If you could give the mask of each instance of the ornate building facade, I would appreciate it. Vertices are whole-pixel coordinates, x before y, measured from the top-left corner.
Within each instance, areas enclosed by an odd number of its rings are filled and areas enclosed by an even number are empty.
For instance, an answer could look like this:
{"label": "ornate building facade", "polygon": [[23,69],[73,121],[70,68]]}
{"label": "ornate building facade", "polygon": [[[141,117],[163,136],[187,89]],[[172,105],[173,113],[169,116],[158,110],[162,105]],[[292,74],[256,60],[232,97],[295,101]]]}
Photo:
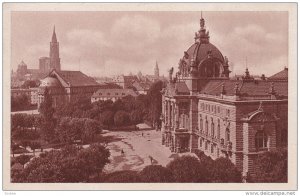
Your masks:
{"label": "ornate building facade", "polygon": [[228,157],[238,168],[245,175],[253,173],[254,167],[253,162],[259,153],[287,145],[288,115],[288,70],[286,69],[269,78],[263,77],[259,80],[253,78],[247,68],[243,77],[239,79],[229,79],[230,72],[228,62],[228,58],[221,53],[210,41],[210,36],[205,27],[205,21],[201,16],[200,25],[200,30],[195,33],[195,43],[185,52],[179,63],[178,72],[173,76],[174,69],[169,70],[169,81],[167,87],[163,89],[162,106],[162,144],[170,148],[171,152],[192,152],[197,149],[201,150],[207,155],[215,159],[219,157]]}

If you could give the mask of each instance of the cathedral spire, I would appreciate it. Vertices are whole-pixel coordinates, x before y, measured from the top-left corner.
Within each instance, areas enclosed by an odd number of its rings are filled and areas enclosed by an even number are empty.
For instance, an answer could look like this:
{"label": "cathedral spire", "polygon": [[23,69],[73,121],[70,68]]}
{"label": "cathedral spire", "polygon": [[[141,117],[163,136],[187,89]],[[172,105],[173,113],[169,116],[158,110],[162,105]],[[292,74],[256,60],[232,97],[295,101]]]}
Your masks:
{"label": "cathedral spire", "polygon": [[52,38],[52,42],[57,42],[57,40],[55,30],[55,25],[54,25]]}
{"label": "cathedral spire", "polygon": [[52,39],[50,43],[50,52],[49,56],[50,60],[50,68],[52,69],[61,70],[60,60],[59,53],[59,42],[57,42],[57,39],[55,30],[55,26],[54,25]]}
{"label": "cathedral spire", "polygon": [[159,69],[157,60],[156,59],[156,64],[154,70],[154,74],[157,79],[159,76]]}

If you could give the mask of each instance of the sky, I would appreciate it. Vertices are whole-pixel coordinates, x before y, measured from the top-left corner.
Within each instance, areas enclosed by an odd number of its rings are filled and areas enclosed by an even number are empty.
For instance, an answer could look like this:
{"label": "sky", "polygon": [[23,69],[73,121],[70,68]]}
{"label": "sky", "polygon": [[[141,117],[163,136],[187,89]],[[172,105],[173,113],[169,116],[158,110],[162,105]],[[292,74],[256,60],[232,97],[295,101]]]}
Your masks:
{"label": "sky", "polygon": [[[38,58],[49,55],[49,43],[51,39],[54,25],[60,47],[61,66],[63,70],[79,70],[90,76],[108,76],[131,73],[136,74],[139,70],[144,74],[153,74],[156,60],[160,69],[160,74],[167,76],[167,72],[172,66],[177,70],[179,61],[183,54],[194,42],[194,35],[199,29],[200,12],[167,11],[163,12],[102,12],[21,12],[12,12],[11,43],[11,61],[13,70],[17,69],[18,64],[23,60],[30,68],[38,68]],[[251,74],[270,76],[288,66],[288,12],[246,12],[202,12],[206,23],[206,27],[210,34],[210,42],[216,46],[224,56],[228,57],[232,74],[243,74],[247,65]]]}

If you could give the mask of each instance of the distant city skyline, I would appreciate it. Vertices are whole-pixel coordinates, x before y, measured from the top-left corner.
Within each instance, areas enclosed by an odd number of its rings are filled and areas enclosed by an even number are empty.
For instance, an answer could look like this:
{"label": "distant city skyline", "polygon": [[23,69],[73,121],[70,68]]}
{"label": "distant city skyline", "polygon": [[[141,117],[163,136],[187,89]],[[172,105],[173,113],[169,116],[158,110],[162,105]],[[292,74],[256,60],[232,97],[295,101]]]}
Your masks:
{"label": "distant city skyline", "polygon": [[[31,68],[38,68],[38,59],[43,56],[49,56],[49,44],[54,24],[56,28],[57,39],[60,44],[61,69],[66,70],[80,70],[88,75],[97,77],[131,73],[137,74],[139,70],[144,74],[154,74],[154,68],[157,60],[161,75],[167,75],[167,70],[173,67],[177,70],[179,60],[183,54],[194,42],[194,33],[199,30],[200,12],[13,12],[12,17],[12,38],[11,57],[12,69],[16,70],[18,65],[22,60]],[[244,73],[246,66],[246,57],[248,67],[251,74],[264,74],[268,77],[288,66],[288,12],[204,12],[203,16],[206,21],[206,26],[210,33],[210,40],[223,54],[229,58],[230,68],[233,72],[231,76]]]}

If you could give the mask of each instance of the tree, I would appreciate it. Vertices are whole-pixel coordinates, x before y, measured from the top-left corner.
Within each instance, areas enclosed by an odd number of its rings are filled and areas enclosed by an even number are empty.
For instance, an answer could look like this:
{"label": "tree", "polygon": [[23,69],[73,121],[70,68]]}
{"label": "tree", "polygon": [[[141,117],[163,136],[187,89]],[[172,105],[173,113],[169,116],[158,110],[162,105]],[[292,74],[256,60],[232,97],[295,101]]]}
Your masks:
{"label": "tree", "polygon": [[22,95],[15,96],[11,96],[11,109],[12,111],[16,111],[23,110],[29,107],[31,103],[30,104],[30,99],[26,94],[22,94]]}
{"label": "tree", "polygon": [[130,121],[135,124],[141,123],[143,119],[143,114],[141,110],[140,109],[137,109],[133,110],[130,114]]}
{"label": "tree", "polygon": [[125,110],[125,107],[123,101],[121,99],[117,99],[113,104],[113,111],[116,111],[114,112]]}
{"label": "tree", "polygon": [[31,156],[27,155],[22,155],[24,154],[21,155],[17,157],[16,158],[16,162],[21,163],[19,164],[23,165],[23,169],[24,167],[24,165],[28,162],[30,161]]}
{"label": "tree", "polygon": [[115,126],[121,126],[128,125],[130,120],[129,116],[127,112],[120,110],[122,111],[117,111],[114,116],[114,122]]}
{"label": "tree", "polygon": [[38,86],[40,82],[37,80],[26,80],[21,86],[21,88],[31,88],[38,87]]}
{"label": "tree", "polygon": [[111,183],[129,183],[142,182],[142,181],[139,174],[135,171],[126,170],[122,171],[119,171],[113,172],[109,174],[105,177],[104,182]]}
{"label": "tree", "polygon": [[33,150],[33,154],[35,157],[35,150],[39,148],[41,148],[41,144],[38,142],[33,142],[35,141],[31,142],[30,141],[29,147]]}
{"label": "tree", "polygon": [[100,121],[103,125],[107,126],[108,130],[110,127],[111,126],[112,126],[114,122],[114,113],[111,111],[105,111],[101,113],[100,114]]}
{"label": "tree", "polygon": [[21,146],[25,148],[26,149],[28,149],[26,148],[30,146],[30,141],[26,140],[22,140],[21,142]]}
{"label": "tree", "polygon": [[175,182],[195,182],[193,183],[200,182],[207,182],[206,173],[204,169],[203,170],[203,166],[197,158],[190,156],[185,156],[187,155],[177,158],[176,158],[169,163],[168,162],[167,168],[171,170],[174,176],[175,180]]}
{"label": "tree", "polygon": [[210,157],[206,155],[203,151],[197,150],[196,149],[195,153],[199,159],[200,162],[202,166],[203,172],[205,172],[206,177],[208,182],[220,183],[231,182],[242,182],[242,178],[241,173],[231,161],[227,158],[221,157],[214,160]]}
{"label": "tree", "polygon": [[12,141],[11,144],[11,151],[13,155],[14,158],[15,152],[19,147],[18,145],[13,143]]}
{"label": "tree", "polygon": [[49,92],[49,90],[46,86],[44,93],[44,100],[41,104],[40,108],[40,112],[42,116],[42,118],[41,129],[43,134],[44,140],[48,141],[49,142],[53,140],[55,131],[54,131],[56,124],[54,117],[54,113],[55,111],[52,104],[52,98]]}
{"label": "tree", "polygon": [[156,125],[160,126],[160,119],[162,108],[162,96],[161,91],[163,87],[163,83],[162,81],[158,81],[158,82],[153,83],[148,92],[147,95],[148,98],[150,103],[150,118],[149,120],[153,123],[151,124]]}
{"label": "tree", "polygon": [[140,172],[141,178],[143,182],[162,182],[160,183],[174,182],[175,180],[171,170],[167,168],[160,165],[151,165],[147,166]]}
{"label": "tree", "polygon": [[94,174],[101,173],[105,165],[109,162],[109,151],[104,147],[99,144],[95,144],[85,149],[79,148],[73,145],[66,146],[60,150],[53,150],[49,152],[42,153],[39,157],[34,158],[20,174],[14,177],[13,181],[16,182],[58,182],[89,182],[90,177]]}
{"label": "tree", "polygon": [[[57,129],[57,134],[56,134],[58,137],[60,142],[70,144],[74,141],[75,137],[75,134],[76,130],[75,128],[74,130],[72,125],[76,123],[77,120],[78,122],[78,118],[75,118],[73,119],[69,117],[64,117],[62,118],[61,118],[58,124]],[[72,121],[74,122],[71,122]]]}
{"label": "tree", "polygon": [[24,114],[19,113],[11,115],[12,127],[12,131],[20,130],[21,128],[22,132],[26,127],[27,126],[26,119],[27,114]]}
{"label": "tree", "polygon": [[251,177],[250,182],[262,183],[271,182],[276,183],[280,183],[287,182],[287,150],[285,149],[277,149],[279,150],[269,151],[258,155],[258,156],[253,165],[255,166],[254,173]]}
{"label": "tree", "polygon": [[203,167],[203,172],[206,177],[208,182],[211,182],[212,181],[211,177],[212,179],[212,171],[213,171],[215,166],[214,165],[214,161],[210,156],[204,155],[206,154],[202,151],[198,149],[196,150],[194,151],[196,152],[194,152],[199,159],[200,162]]}
{"label": "tree", "polygon": [[81,169],[89,176],[93,174],[93,173],[97,173],[97,174],[101,173],[105,165],[110,162],[109,158],[110,154],[109,150],[100,144],[96,143],[97,144],[91,144],[89,148],[83,149],[79,152],[77,157],[78,161],[84,162]]}
{"label": "tree", "polygon": [[222,158],[219,158],[214,161],[214,166],[212,171],[211,169],[211,177],[210,182],[217,183],[235,183],[242,182],[242,177],[241,173],[235,166],[228,158],[220,157]]}
{"label": "tree", "polygon": [[84,125],[84,127],[81,138],[83,142],[86,142],[93,141],[94,137],[95,139],[96,134],[101,132],[102,130],[99,122],[95,120],[90,119],[86,119]]}

